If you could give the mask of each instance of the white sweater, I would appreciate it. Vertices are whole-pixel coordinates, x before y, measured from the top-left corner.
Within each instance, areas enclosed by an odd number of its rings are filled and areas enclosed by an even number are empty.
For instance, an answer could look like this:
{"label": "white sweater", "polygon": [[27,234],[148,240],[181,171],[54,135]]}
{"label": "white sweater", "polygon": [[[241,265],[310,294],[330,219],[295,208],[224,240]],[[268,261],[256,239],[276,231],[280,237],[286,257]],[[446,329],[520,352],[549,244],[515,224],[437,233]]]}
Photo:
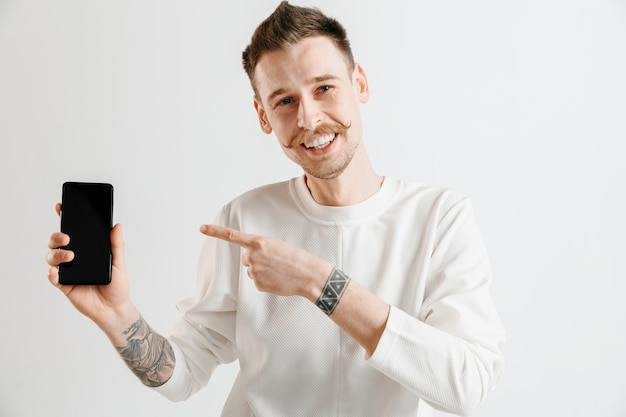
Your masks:
{"label": "white sweater", "polygon": [[206,385],[215,366],[239,359],[240,371],[222,412],[225,417],[295,417],[299,416],[394,417],[431,415],[430,406],[454,414],[469,415],[498,381],[504,366],[501,348],[505,335],[489,292],[491,276],[488,259],[467,198],[445,189],[386,179],[378,193],[361,203],[346,207],[321,206],[313,200],[301,176],[286,182],[266,186],[247,192],[224,207],[215,222],[252,234],[276,237],[330,262],[392,306],[384,334],[371,357],[320,310],[305,298],[280,296],[259,292],[241,264],[240,247],[208,237],[201,254],[196,296],[178,303],[183,316],[169,335],[177,357],[174,376],[157,390],[173,400],[183,400]]}

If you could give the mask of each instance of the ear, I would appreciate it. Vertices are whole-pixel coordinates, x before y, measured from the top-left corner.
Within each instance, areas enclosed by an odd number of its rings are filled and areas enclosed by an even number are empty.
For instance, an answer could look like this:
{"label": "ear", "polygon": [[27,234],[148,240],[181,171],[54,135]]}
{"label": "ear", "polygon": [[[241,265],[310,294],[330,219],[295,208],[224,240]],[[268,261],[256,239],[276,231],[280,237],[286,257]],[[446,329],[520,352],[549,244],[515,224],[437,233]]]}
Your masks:
{"label": "ear", "polygon": [[268,134],[272,133],[272,128],[267,118],[267,114],[264,109],[262,105],[256,97],[254,99],[254,107],[258,117],[261,129],[264,133]]}
{"label": "ear", "polygon": [[368,81],[365,72],[363,68],[359,63],[355,63],[355,66],[353,74],[353,84],[355,87],[355,91],[357,95],[360,102],[365,103],[369,100],[370,94]]}

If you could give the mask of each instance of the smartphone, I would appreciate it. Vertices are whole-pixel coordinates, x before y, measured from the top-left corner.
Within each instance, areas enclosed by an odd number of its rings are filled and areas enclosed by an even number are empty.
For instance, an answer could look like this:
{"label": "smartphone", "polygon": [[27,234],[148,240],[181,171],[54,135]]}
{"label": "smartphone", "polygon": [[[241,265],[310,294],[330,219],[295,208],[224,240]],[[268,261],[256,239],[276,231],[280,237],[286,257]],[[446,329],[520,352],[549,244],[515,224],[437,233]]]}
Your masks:
{"label": "smartphone", "polygon": [[70,244],[62,248],[74,251],[74,258],[71,262],[59,264],[59,283],[63,285],[108,285],[111,280],[111,266],[112,260],[110,238],[113,219],[113,185],[105,183],[73,182],[65,182],[62,187],[61,232],[68,234],[70,238]]}

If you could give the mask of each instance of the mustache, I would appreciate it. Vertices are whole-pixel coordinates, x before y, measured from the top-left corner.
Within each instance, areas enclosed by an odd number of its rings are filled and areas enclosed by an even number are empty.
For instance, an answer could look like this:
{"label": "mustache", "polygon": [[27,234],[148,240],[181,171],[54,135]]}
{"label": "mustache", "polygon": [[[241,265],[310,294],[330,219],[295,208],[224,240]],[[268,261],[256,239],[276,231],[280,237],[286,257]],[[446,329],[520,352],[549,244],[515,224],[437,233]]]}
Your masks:
{"label": "mustache", "polygon": [[316,135],[320,135],[322,136],[330,134],[345,134],[349,130],[351,126],[351,121],[346,124],[339,122],[334,123],[326,124],[319,125],[316,129],[312,130],[302,130],[291,139],[289,143],[283,146],[286,148],[293,148],[307,142],[309,138]]}

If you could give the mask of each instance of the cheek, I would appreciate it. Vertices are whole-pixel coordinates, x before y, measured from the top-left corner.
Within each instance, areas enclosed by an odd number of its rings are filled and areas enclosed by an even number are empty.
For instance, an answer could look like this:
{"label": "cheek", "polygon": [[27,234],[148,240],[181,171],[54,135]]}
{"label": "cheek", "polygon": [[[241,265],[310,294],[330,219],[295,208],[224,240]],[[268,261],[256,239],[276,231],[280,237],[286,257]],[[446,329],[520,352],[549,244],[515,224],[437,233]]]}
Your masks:
{"label": "cheek", "polygon": [[281,145],[287,145],[289,142],[290,137],[289,130],[286,129],[284,125],[278,123],[274,125],[273,133],[278,140]]}
{"label": "cheek", "polygon": [[345,119],[352,119],[353,115],[358,109],[358,102],[351,96],[337,94],[332,96],[332,100],[328,100],[326,108],[326,112],[331,115],[343,122],[348,121]]}
{"label": "cheek", "polygon": [[297,114],[291,114],[285,111],[277,112],[271,115],[268,119],[273,129],[275,135],[281,144],[288,144],[294,135],[297,134]]}

